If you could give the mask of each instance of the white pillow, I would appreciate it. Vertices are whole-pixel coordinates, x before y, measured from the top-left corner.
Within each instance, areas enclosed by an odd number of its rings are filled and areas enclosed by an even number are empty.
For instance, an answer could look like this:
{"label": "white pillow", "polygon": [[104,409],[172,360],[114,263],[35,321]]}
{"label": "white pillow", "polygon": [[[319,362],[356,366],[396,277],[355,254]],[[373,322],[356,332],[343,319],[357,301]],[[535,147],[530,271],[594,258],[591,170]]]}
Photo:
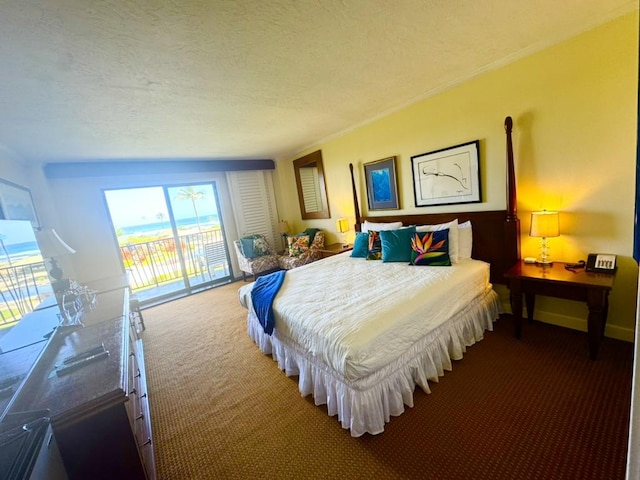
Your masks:
{"label": "white pillow", "polygon": [[416,232],[431,232],[449,229],[449,256],[452,263],[457,263],[459,260],[459,245],[458,218],[452,221],[447,223],[432,225],[424,225],[416,227]]}
{"label": "white pillow", "polygon": [[472,232],[472,226],[470,221],[466,221],[458,225],[459,238],[458,249],[458,255],[460,259],[467,258],[471,258],[473,241]]}
{"label": "white pillow", "polygon": [[401,221],[396,222],[392,222],[380,223],[370,222],[365,220],[364,224],[360,227],[362,232],[367,232],[371,230],[375,231],[390,230],[396,230],[402,227],[403,225]]}

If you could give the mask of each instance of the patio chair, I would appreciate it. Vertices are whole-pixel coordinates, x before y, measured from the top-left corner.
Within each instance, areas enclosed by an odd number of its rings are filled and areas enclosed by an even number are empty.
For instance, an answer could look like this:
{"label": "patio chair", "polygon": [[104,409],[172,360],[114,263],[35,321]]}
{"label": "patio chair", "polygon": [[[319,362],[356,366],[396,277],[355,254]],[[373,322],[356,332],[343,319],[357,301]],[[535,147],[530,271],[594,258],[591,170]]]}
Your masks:
{"label": "patio chair", "polygon": [[215,267],[222,266],[225,274],[227,274],[227,259],[225,249],[223,242],[217,242],[213,243],[204,244],[204,260],[207,271],[211,279],[215,278],[216,274],[215,271]]}

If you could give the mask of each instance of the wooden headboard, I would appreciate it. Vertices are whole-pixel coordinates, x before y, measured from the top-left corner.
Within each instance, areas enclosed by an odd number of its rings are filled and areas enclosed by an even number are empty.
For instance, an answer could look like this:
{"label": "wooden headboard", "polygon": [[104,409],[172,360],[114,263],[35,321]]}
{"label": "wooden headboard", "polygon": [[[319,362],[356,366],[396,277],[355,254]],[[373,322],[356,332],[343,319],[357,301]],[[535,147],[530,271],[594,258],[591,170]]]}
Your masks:
{"label": "wooden headboard", "polygon": [[512,117],[506,117],[505,122],[506,140],[507,186],[507,209],[496,211],[461,212],[447,213],[431,213],[408,215],[398,214],[379,216],[362,216],[358,204],[357,192],[352,164],[349,165],[351,174],[356,225],[356,231],[360,231],[360,225],[366,220],[373,222],[385,222],[402,221],[404,225],[413,225],[434,224],[447,222],[457,218],[460,223],[470,220],[472,224],[473,240],[473,246],[472,257],[490,263],[491,267],[491,283],[506,284],[504,273],[520,259],[520,224],[517,215],[517,206],[512,139]]}

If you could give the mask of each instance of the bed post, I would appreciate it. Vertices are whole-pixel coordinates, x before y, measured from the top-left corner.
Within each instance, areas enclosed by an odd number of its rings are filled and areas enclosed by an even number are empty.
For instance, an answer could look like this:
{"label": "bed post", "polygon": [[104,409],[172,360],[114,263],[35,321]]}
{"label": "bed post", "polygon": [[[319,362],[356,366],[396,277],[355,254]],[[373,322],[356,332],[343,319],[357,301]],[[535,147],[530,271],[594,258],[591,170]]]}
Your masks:
{"label": "bed post", "polygon": [[354,175],[353,164],[350,162],[349,166],[351,177],[353,197],[355,216],[355,231],[361,231],[361,218],[359,206],[358,202],[357,193]]}
{"label": "bed post", "polygon": [[[507,249],[506,256],[507,261],[513,263],[520,259],[520,223],[517,214],[517,200],[513,150],[512,137],[512,132],[513,122],[511,117],[507,116],[504,124],[506,133],[507,167],[507,212],[505,222],[505,240]],[[507,268],[511,267],[508,264]]]}

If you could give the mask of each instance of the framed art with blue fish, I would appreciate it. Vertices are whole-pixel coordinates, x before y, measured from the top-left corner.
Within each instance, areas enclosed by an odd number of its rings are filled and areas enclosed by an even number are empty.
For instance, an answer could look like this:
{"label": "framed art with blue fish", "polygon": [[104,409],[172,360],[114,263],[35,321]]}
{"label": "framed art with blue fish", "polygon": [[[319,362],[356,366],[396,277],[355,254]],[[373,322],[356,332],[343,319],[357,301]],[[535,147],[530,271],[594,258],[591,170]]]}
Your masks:
{"label": "framed art with blue fish", "polygon": [[400,209],[398,198],[398,187],[396,171],[396,156],[387,158],[364,164],[369,210]]}
{"label": "framed art with blue fish", "polygon": [[0,179],[0,219],[13,220],[29,220],[34,228],[39,227],[39,221],[35,210],[31,193],[29,189],[5,180]]}
{"label": "framed art with blue fish", "polygon": [[481,202],[480,166],[479,161],[479,140],[478,140],[411,157],[413,173],[415,201],[416,207]]}

